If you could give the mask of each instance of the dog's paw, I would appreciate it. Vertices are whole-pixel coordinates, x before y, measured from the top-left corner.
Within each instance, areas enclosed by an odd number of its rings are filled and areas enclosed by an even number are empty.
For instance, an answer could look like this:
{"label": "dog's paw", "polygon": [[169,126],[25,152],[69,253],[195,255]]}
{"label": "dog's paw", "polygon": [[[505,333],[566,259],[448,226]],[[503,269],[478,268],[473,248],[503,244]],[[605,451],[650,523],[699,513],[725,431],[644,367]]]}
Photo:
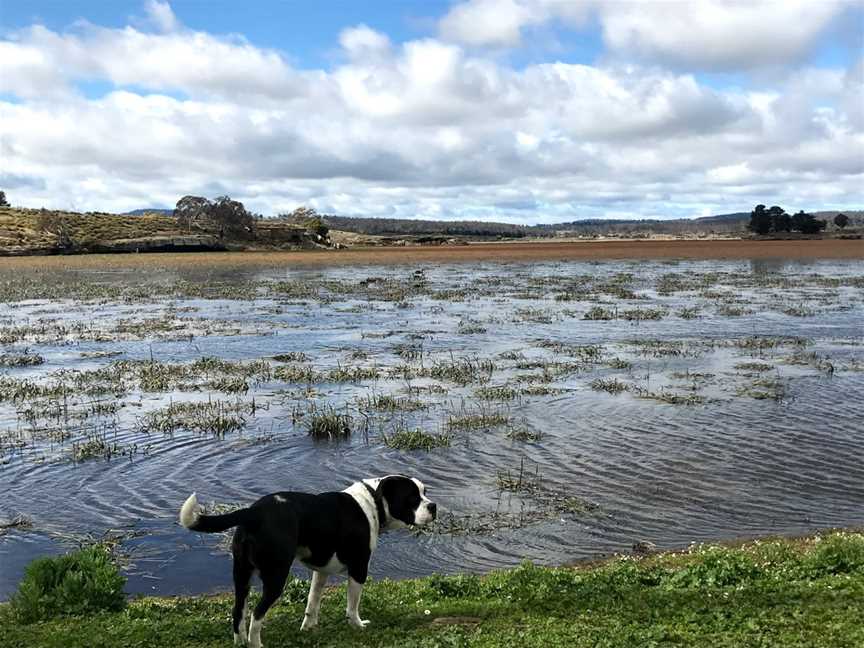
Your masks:
{"label": "dog's paw", "polygon": [[261,637],[261,629],[262,623],[261,621],[257,621],[253,618],[249,626],[248,639],[248,644],[249,648],[263,648]]}
{"label": "dog's paw", "polygon": [[358,617],[354,618],[348,617],[349,624],[359,629],[364,629],[370,624],[370,620],[363,620]]}
{"label": "dog's paw", "polygon": [[318,624],[318,619],[316,618],[314,619],[306,615],[303,620],[301,627],[301,631],[306,631],[314,629]]}

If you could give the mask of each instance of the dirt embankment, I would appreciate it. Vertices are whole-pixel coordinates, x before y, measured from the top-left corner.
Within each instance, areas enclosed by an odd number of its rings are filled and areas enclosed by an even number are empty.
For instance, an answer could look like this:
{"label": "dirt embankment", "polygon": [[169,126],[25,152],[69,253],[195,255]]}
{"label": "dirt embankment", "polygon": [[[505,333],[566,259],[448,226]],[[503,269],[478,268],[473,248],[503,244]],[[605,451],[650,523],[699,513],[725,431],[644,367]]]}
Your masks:
{"label": "dirt embankment", "polygon": [[4,261],[0,265],[11,265],[49,267],[136,267],[154,264],[163,267],[178,267],[201,265],[254,266],[312,266],[406,264],[476,262],[520,262],[570,260],[661,259],[864,259],[864,240],[825,239],[800,241],[717,240],[713,241],[637,241],[486,243],[452,246],[382,247],[329,250],[232,252],[204,252],[192,254],[130,255],[83,255],[72,257],[21,257]]}

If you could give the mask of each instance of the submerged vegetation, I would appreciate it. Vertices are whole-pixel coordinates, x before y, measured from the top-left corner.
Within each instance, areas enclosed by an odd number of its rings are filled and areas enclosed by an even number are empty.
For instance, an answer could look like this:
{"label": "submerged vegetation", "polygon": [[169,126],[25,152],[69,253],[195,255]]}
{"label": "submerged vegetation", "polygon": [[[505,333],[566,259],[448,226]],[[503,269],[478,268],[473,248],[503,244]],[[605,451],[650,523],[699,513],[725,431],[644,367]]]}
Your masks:
{"label": "submerged vegetation", "polygon": [[429,451],[435,448],[446,447],[451,444],[452,437],[447,434],[437,434],[425,433],[420,428],[411,430],[399,430],[391,435],[383,435],[383,443],[387,446],[391,448],[403,450],[416,450],[420,449]]}
{"label": "submerged vegetation", "polygon": [[[137,284],[108,282],[22,281],[11,275],[0,286],[7,304],[38,295],[47,308],[32,311],[35,317],[0,319],[0,338],[11,346],[0,358],[0,402],[14,408],[21,426],[0,433],[0,458],[43,440],[70,445],[73,460],[139,455],[150,444],[145,438],[117,440],[117,433],[128,429],[141,435],[187,433],[221,438],[257,427],[286,407],[291,424],[314,438],[343,439],[360,430],[365,438],[393,445],[396,431],[425,431],[431,423],[451,433],[506,428],[501,436],[519,440],[538,440],[541,432],[513,424],[513,414],[539,400],[585,389],[670,405],[701,405],[736,398],[785,402],[797,376],[791,368],[809,368],[821,375],[860,371],[861,357],[833,360],[828,352],[812,350],[813,340],[797,335],[748,335],[726,338],[658,336],[664,330],[651,325],[675,314],[686,320],[710,307],[721,316],[765,310],[794,318],[835,309],[860,308],[864,276],[843,276],[662,272],[647,282],[634,272],[588,275],[488,276],[447,290],[420,271],[339,281],[305,277],[293,282],[266,278]],[[648,327],[643,335],[618,335],[616,342],[575,343],[565,338],[533,336],[530,345],[489,355],[441,350],[434,341],[442,332],[433,328],[402,335],[394,330],[362,331],[361,340],[398,339],[386,354],[352,346],[324,365],[321,353],[283,347],[268,357],[233,359],[204,355],[181,362],[157,357],[131,358],[109,347],[114,340],[188,341],[263,335],[298,326],[277,317],[297,301],[305,312],[309,299],[325,307],[337,298],[377,310],[388,304],[400,311],[453,300],[457,335],[482,334],[506,326],[555,326],[576,320],[597,320],[605,332],[635,325]],[[245,300],[266,299],[259,312],[278,316],[265,327],[250,320],[195,315],[211,300]],[[69,318],[49,305],[62,298],[74,298],[86,308],[107,302],[119,304],[116,318]],[[105,349],[82,352],[80,367],[59,368],[47,351],[48,345],[103,344]],[[455,304],[491,298],[512,308],[512,316],[500,317],[482,309],[459,314]],[[727,365],[719,375],[698,370],[705,359]],[[152,396],[168,401],[128,415]],[[794,295],[790,306],[777,307],[779,289]],[[152,300],[174,300],[156,311],[138,306]],[[329,399],[332,387],[349,390],[350,398]],[[265,441],[279,435],[272,427],[255,438]],[[585,302],[589,310],[572,310],[570,303]],[[539,300],[540,306],[519,306],[524,299]],[[259,422],[255,411],[263,407],[269,413]],[[744,356],[730,363],[729,354]],[[434,306],[433,317],[445,316]]]}
{"label": "submerged vegetation", "polygon": [[328,407],[321,411],[313,411],[308,418],[308,434],[312,437],[316,439],[338,440],[350,437],[353,430],[353,418],[348,412],[336,412],[332,407]]}

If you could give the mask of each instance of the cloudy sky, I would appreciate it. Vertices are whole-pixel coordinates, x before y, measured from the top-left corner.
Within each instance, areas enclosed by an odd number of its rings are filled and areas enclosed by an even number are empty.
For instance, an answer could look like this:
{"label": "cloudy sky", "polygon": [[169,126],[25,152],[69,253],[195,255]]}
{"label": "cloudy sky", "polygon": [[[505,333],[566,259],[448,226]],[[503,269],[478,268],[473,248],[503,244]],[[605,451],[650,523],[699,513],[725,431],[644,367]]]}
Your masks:
{"label": "cloudy sky", "polygon": [[183,194],[230,195],[266,216],[307,204],[327,214],[493,220],[530,223],[597,217],[679,217],[748,210],[757,202],[807,209],[864,207],[864,4],[859,0],[643,0],[503,0],[259,1],[242,4],[228,0],[122,1],[1,0],[0,9],[0,186],[15,205],[118,212],[146,206],[172,206]]}

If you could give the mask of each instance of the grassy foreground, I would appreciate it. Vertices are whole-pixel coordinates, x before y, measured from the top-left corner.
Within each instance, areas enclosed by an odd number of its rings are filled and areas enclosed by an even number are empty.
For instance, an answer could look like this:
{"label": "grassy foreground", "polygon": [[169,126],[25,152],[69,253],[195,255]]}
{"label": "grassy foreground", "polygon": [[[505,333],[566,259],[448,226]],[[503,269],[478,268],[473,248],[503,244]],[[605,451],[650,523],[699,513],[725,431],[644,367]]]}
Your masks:
{"label": "grassy foreground", "polygon": [[[307,583],[291,581],[280,603],[270,610],[263,632],[264,646],[398,646],[402,647],[499,646],[698,646],[707,648],[760,646],[834,648],[864,646],[864,532],[834,532],[805,539],[771,539],[735,547],[699,546],[683,553],[662,554],[642,559],[618,558],[591,566],[571,568],[544,568],[528,565],[483,576],[434,577],[413,580],[372,582],[364,591],[360,615],[373,621],[365,631],[352,630],[344,620],[345,586],[331,588],[324,598],[320,626],[310,633],[300,633]],[[120,611],[57,618],[26,624],[9,604],[0,605],[0,647],[36,647],[231,646],[229,595],[211,597],[134,599]]]}

